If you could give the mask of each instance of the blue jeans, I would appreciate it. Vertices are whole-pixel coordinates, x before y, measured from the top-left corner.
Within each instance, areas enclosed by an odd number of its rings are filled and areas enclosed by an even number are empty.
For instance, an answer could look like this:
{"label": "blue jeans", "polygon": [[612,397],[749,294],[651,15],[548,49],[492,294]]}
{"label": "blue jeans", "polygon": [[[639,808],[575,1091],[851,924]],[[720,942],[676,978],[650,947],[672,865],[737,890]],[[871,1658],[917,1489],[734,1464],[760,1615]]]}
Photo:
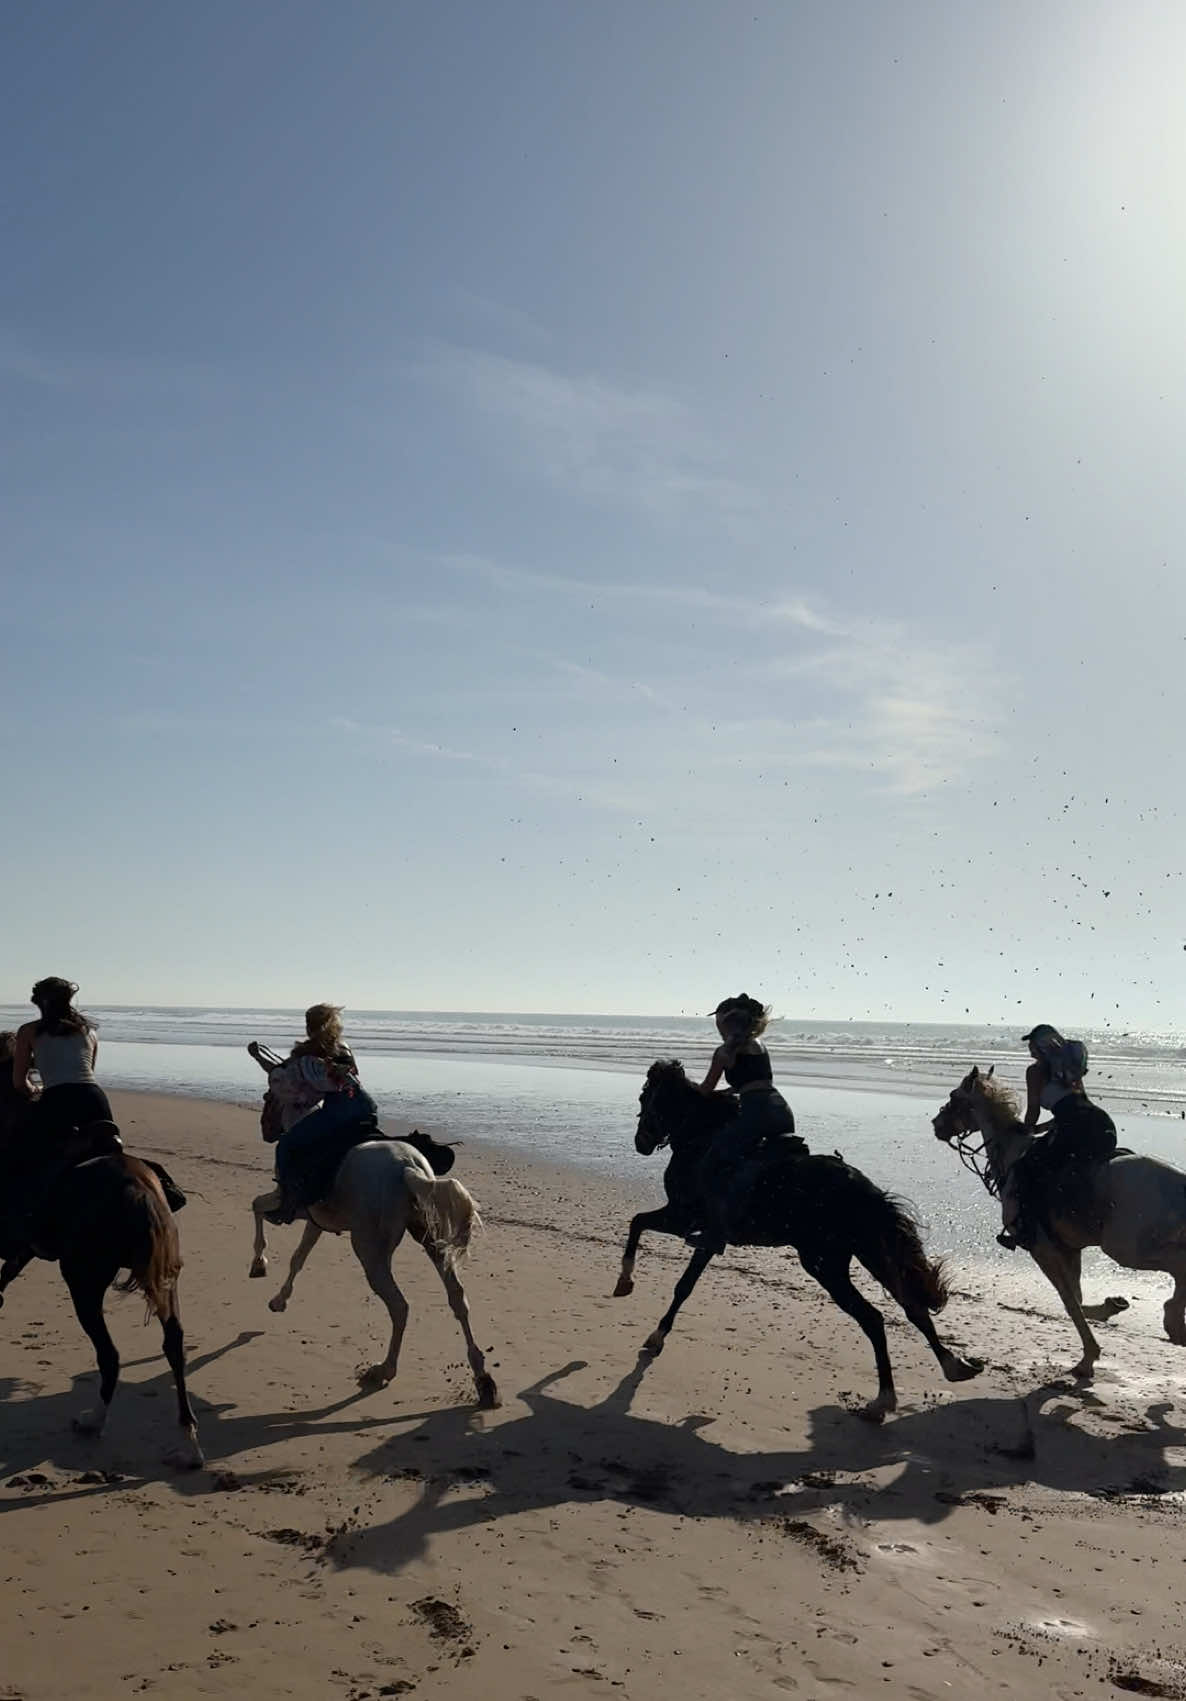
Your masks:
{"label": "blue jeans", "polygon": [[352,1094],[338,1093],[327,1095],[321,1106],[295,1124],[277,1141],[275,1166],[277,1179],[292,1202],[303,1205],[314,1202],[303,1197],[303,1192],[309,1178],[317,1167],[316,1160],[319,1150],[331,1137],[347,1127],[377,1115],[377,1105],[364,1090]]}

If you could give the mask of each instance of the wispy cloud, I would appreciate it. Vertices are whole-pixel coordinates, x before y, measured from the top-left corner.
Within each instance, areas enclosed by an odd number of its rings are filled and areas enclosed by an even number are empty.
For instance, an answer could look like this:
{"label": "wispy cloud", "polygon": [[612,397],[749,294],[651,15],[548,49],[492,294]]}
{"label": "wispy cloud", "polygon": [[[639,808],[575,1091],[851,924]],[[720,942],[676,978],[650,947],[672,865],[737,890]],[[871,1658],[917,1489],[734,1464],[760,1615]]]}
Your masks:
{"label": "wispy cloud", "polygon": [[889,790],[905,795],[921,794],[966,775],[972,766],[1000,752],[1000,718],[990,704],[1005,689],[999,668],[983,643],[926,634],[904,622],[872,619],[849,623],[831,621],[818,629],[833,641],[776,664],[775,671],[785,679],[813,680],[845,704],[846,713],[825,718],[826,735],[805,759],[820,765],[870,769]]}
{"label": "wispy cloud", "polygon": [[708,508],[734,515],[754,507],[754,492],[727,473],[724,454],[687,403],[657,387],[625,387],[595,375],[572,375],[541,364],[451,345],[436,346],[421,364],[421,373],[453,399],[461,409],[496,428],[500,441],[551,481],[586,497],[640,507],[655,515],[671,517]]}
{"label": "wispy cloud", "polygon": [[394,747],[405,749],[411,753],[449,762],[468,763],[490,768],[504,769],[507,765],[503,759],[484,755],[473,751],[458,749],[436,741],[409,736],[396,727],[363,723],[346,717],[331,717],[331,726],[347,735],[377,738]]}
{"label": "wispy cloud", "polygon": [[[474,556],[449,556],[442,563],[516,595],[564,597],[606,610],[617,604],[639,615],[648,607],[663,611],[668,635],[675,630],[670,617],[700,612],[724,627],[754,632],[762,642],[746,660],[751,675],[784,712],[757,726],[733,724],[733,749],[742,750],[752,734],[761,760],[864,772],[875,786],[903,796],[919,795],[956,780],[1000,750],[1000,718],[992,706],[1007,688],[998,663],[983,642],[931,632],[909,622],[879,617],[849,618],[807,596],[786,594],[766,600],[733,596],[693,584],[601,582],[505,566]],[[692,737],[695,714],[684,706],[698,697],[693,680],[618,678],[584,664],[555,662],[588,695],[690,714],[683,735]],[[703,725],[720,730],[725,718],[717,713]]]}

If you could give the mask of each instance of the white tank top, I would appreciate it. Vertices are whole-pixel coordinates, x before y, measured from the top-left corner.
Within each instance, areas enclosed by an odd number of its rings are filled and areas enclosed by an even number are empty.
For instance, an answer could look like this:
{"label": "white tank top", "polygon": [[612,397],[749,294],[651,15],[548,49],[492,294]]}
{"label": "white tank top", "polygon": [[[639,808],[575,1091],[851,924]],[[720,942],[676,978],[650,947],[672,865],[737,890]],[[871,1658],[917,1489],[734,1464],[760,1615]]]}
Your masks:
{"label": "white tank top", "polygon": [[41,1033],[33,1036],[33,1049],[35,1063],[45,1089],[68,1084],[93,1084],[95,1078],[91,1068],[93,1041],[93,1034],[89,1031],[56,1035]]}

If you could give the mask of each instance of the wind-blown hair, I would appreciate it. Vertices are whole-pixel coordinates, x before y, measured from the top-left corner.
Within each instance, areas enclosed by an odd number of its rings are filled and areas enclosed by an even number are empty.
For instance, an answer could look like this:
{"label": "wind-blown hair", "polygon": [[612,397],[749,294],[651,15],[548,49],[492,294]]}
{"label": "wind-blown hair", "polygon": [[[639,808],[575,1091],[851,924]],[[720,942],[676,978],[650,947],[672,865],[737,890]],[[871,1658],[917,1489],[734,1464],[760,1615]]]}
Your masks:
{"label": "wind-blown hair", "polygon": [[744,994],[722,1000],[713,1014],[722,1021],[728,1031],[730,1041],[735,1044],[758,1038],[765,1032],[772,1014],[772,1008]]}
{"label": "wind-blown hair", "polygon": [[345,1044],[341,1015],[342,1007],[320,1002],[308,1008],[305,1017],[307,1038],[293,1047],[292,1056],[317,1056],[331,1062],[349,1050]]}
{"label": "wind-blown hair", "polygon": [[77,985],[61,977],[46,977],[32,986],[31,1001],[40,1010],[40,1019],[36,1025],[36,1032],[51,1035],[63,1035],[71,1033],[90,1033],[94,1026],[87,1017],[75,1008],[72,1001],[78,990]]}

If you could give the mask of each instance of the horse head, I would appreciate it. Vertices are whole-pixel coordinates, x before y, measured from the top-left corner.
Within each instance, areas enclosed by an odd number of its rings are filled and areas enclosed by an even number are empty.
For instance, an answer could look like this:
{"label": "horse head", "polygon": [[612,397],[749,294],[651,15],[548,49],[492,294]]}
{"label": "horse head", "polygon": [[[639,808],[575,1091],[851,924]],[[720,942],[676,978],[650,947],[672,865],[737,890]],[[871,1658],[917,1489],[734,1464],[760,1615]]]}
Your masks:
{"label": "horse head", "polygon": [[974,1066],[953,1091],[932,1121],[933,1130],[937,1138],[949,1144],[976,1131],[975,1106],[984,1099],[984,1083],[990,1080],[995,1066],[991,1066],[985,1076],[981,1076],[978,1066]]}
{"label": "horse head", "polygon": [[717,1131],[720,1126],[738,1113],[738,1098],[728,1093],[703,1094],[694,1083],[688,1080],[682,1063],[673,1059],[661,1059],[652,1064],[640,1096],[640,1109],[635,1141],[636,1151],[647,1156],[660,1147],[674,1144],[687,1136],[706,1138]]}
{"label": "horse head", "polygon": [[678,1104],[681,1100],[686,1105],[687,1094],[695,1090],[688,1081],[682,1063],[674,1059],[660,1059],[650,1066],[639,1100],[640,1107],[635,1138],[635,1149],[642,1155],[649,1155],[670,1142],[674,1117],[678,1116]]}

